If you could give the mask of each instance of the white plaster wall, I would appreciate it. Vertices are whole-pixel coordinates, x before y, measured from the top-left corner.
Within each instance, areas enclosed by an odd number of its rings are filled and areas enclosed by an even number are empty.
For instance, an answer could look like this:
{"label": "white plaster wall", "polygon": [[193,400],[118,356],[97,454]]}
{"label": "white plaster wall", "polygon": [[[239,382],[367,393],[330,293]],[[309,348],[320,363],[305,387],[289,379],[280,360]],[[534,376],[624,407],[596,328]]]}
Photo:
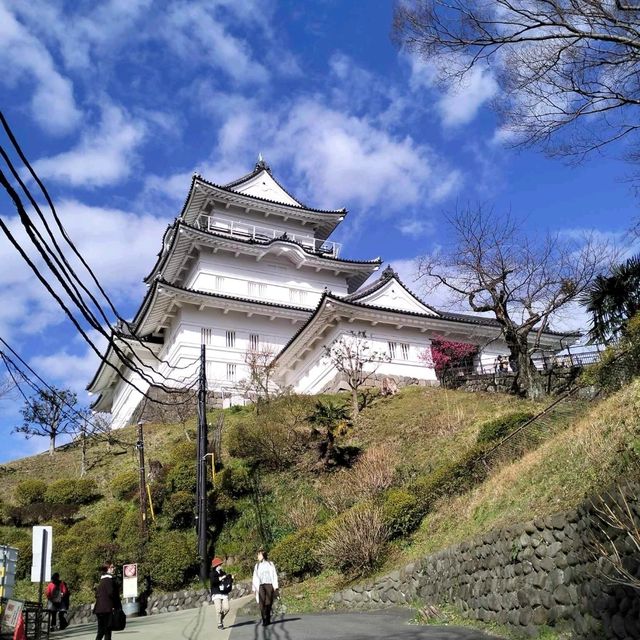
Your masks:
{"label": "white plaster wall", "polygon": [[130,422],[131,417],[136,408],[149,388],[149,383],[145,381],[136,373],[130,371],[124,375],[129,380],[136,385],[137,389],[120,379],[116,384],[111,411],[111,428],[118,429],[127,426]]}
{"label": "white plaster wall", "polygon": [[435,315],[431,310],[417,300],[396,282],[392,280],[388,284],[377,291],[359,300],[360,303],[369,304],[375,306],[427,314],[431,315]]}
{"label": "white plaster wall", "polygon": [[[225,315],[220,309],[205,309],[200,312],[196,306],[188,306],[183,308],[173,321],[170,340],[165,347],[162,357],[174,367],[195,367],[184,370],[188,375],[197,371],[203,328],[211,330],[206,342],[207,376],[209,389],[229,388],[234,386],[248,375],[244,360],[246,352],[250,349],[250,334],[259,335],[259,349],[268,348],[276,355],[300,326],[299,322],[292,323],[290,319],[278,318],[272,320],[268,317],[255,314],[250,318],[245,314],[231,311]],[[226,331],[235,331],[235,347],[226,347]],[[235,381],[227,379],[227,363],[236,365]],[[164,367],[162,371],[168,374],[170,368]],[[174,369],[171,375],[179,375]]]}
{"label": "white plaster wall", "polygon": [[[336,327],[322,340],[316,342],[311,351],[307,353],[303,361],[299,362],[295,370],[287,373],[284,380],[285,384],[293,386],[295,390],[301,393],[318,393],[334,378],[335,373],[328,360],[324,357],[323,346],[331,343],[342,336],[349,337],[351,331],[365,331],[372,351],[389,354],[389,341],[396,343],[396,357],[390,361],[380,363],[375,372],[382,375],[411,377],[422,380],[436,381],[435,371],[420,359],[420,353],[431,345],[428,338],[417,329],[405,328],[399,330],[391,327],[372,326],[367,323],[355,322],[351,324],[341,324]],[[409,346],[408,359],[404,361],[401,346],[402,342]]]}
{"label": "white plaster wall", "polygon": [[186,281],[188,288],[290,305],[315,308],[326,286],[331,291],[338,295],[346,295],[347,291],[346,279],[326,270],[318,272],[313,269],[304,268],[297,269],[288,259],[268,256],[259,261],[247,256],[235,257],[227,252],[211,255],[200,255]]}

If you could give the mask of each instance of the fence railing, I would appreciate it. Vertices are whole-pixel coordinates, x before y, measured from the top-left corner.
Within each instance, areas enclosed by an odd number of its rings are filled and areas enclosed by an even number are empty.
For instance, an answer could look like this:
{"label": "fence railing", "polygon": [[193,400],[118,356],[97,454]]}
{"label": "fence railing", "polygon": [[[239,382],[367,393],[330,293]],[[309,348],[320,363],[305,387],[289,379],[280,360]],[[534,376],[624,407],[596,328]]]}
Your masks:
{"label": "fence railing", "polygon": [[202,215],[198,221],[198,226],[202,229],[216,233],[222,233],[241,238],[265,241],[279,238],[296,242],[309,251],[330,257],[337,258],[341,249],[341,244],[331,241],[318,239],[309,235],[289,233],[279,229],[251,224],[218,216]]}
{"label": "fence railing", "polygon": [[[600,361],[603,352],[599,349],[592,349],[573,352],[564,350],[561,354],[534,354],[531,358],[537,370],[541,372],[584,367]],[[449,378],[466,377],[477,375],[515,375],[517,367],[514,363],[510,362],[506,356],[498,357],[492,362],[482,361],[444,368],[438,374]]]}

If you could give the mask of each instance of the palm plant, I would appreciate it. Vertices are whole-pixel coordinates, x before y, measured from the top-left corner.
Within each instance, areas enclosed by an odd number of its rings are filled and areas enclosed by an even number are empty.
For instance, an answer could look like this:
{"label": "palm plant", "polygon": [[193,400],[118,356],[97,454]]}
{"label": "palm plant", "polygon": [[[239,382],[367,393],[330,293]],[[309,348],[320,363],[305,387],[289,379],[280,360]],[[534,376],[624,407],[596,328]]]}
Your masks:
{"label": "palm plant", "polygon": [[591,323],[590,336],[592,341],[609,342],[620,337],[628,320],[640,311],[640,254],[639,254],[612,268],[610,274],[606,276],[601,275],[597,276],[581,298],[582,303],[591,315]]}

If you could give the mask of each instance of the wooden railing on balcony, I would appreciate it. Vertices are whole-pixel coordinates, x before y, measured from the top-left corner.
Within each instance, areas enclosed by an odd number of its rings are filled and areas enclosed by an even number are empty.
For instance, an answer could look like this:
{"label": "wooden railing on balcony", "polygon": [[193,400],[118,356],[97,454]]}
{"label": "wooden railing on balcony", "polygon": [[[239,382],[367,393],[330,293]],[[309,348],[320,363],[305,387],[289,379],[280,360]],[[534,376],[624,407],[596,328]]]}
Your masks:
{"label": "wooden railing on balcony", "polygon": [[198,221],[198,226],[202,229],[210,232],[227,234],[234,237],[263,241],[277,239],[279,238],[292,241],[297,243],[307,250],[322,256],[336,258],[338,257],[341,249],[341,244],[331,241],[318,239],[308,235],[285,232],[279,229],[251,224],[218,216],[201,215]]}

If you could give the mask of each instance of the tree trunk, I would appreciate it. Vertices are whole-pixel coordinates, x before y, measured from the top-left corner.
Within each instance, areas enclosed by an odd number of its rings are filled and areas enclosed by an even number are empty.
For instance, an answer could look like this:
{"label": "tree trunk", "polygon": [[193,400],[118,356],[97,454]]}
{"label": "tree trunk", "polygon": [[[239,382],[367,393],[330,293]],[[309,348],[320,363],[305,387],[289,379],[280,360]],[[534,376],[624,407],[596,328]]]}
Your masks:
{"label": "tree trunk", "polygon": [[51,435],[50,433],[49,454],[50,456],[54,456],[55,450],[56,433],[52,433]]}
{"label": "tree trunk", "polygon": [[86,439],[86,434],[83,428],[80,435],[81,439],[81,461],[80,478],[84,477],[86,473],[87,452]]}
{"label": "tree trunk", "polygon": [[510,339],[506,336],[505,338],[510,351],[510,364],[516,368],[513,388],[513,392],[520,396],[535,400],[541,397],[544,393],[544,383],[533,362],[530,357],[527,338],[523,338]]}
{"label": "tree trunk", "polygon": [[359,414],[359,408],[357,388],[352,388],[352,410],[353,418],[354,420],[358,418]]}

